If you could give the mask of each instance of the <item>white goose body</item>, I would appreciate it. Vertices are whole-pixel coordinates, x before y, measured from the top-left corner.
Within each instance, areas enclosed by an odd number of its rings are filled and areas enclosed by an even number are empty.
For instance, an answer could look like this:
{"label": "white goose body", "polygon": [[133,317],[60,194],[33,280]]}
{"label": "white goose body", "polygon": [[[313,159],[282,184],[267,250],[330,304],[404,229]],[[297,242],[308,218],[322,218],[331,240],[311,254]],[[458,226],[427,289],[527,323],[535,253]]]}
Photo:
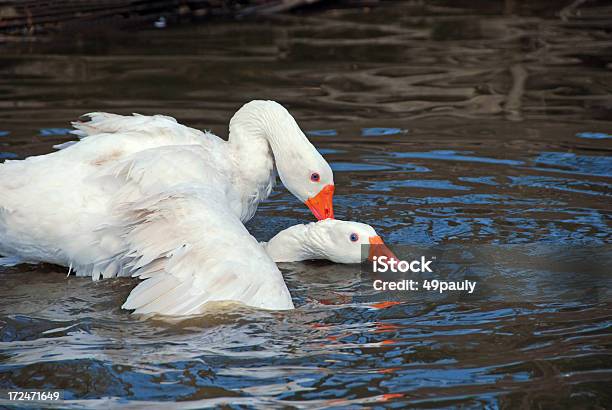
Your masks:
{"label": "white goose body", "polygon": [[[293,307],[290,295],[276,266],[242,224],[254,215],[258,204],[268,196],[273,186],[275,166],[288,189],[312,208],[321,207],[318,194],[334,184],[331,169],[306,138],[293,118],[281,105],[270,101],[254,101],[242,107],[230,121],[230,138],[227,142],[211,134],[184,126],[165,116],[123,116],[101,113],[90,114],[91,121],[74,124],[83,139],[75,143],[62,144],[60,151],[20,161],[8,161],[0,165],[0,255],[17,258],[27,262],[48,262],[70,267],[79,275],[95,278],[132,275],[146,280],[134,289],[124,307],[144,313],[187,314],[197,312],[207,301],[232,300],[267,309],[289,309]],[[304,181],[313,170],[320,176],[316,182]]]}

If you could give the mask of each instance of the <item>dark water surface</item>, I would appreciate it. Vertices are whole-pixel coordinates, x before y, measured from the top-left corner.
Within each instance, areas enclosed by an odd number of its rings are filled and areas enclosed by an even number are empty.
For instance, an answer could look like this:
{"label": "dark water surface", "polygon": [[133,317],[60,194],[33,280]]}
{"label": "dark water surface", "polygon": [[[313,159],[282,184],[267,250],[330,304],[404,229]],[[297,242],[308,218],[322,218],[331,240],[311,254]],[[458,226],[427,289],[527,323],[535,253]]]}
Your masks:
{"label": "dark water surface", "polygon": [[[391,244],[475,246],[544,243],[574,249],[611,244],[612,186],[612,8],[593,1],[577,11],[554,2],[482,2],[424,5],[398,2],[370,10],[331,10],[313,14],[114,33],[71,34],[32,41],[5,41],[0,46],[0,161],[50,152],[53,144],[66,141],[68,122],[89,111],[172,115],[184,123],[226,136],[229,117],[242,103],[255,98],[271,98],[286,105],[335,169],[337,217],[370,223]],[[138,318],[118,308],[136,282],[127,279],[92,282],[51,266],[0,267],[0,390],[22,388],[65,389],[66,407],[168,407],[164,402],[179,400],[175,407],[194,408],[217,405],[338,407],[379,406],[389,407],[608,408],[612,405],[612,303],[606,291],[575,299],[570,292],[546,299],[550,288],[539,280],[523,299],[476,301],[379,303],[357,294],[372,278],[359,273],[359,267],[317,263],[283,264],[282,268],[298,309],[282,313],[240,309],[218,311],[176,322]],[[312,219],[307,209],[280,186],[247,226],[255,236],[264,241],[283,228]],[[502,287],[515,275],[529,286],[529,275],[506,269]]]}

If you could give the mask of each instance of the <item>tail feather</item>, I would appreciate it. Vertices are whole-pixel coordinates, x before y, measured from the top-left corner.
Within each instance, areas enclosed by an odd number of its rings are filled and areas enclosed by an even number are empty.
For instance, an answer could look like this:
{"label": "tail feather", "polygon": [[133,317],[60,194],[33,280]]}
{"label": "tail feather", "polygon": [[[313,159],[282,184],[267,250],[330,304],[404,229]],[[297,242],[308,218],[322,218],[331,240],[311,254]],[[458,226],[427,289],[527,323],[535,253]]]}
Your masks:
{"label": "tail feather", "polygon": [[120,132],[144,130],[160,125],[159,120],[163,123],[170,122],[177,125],[177,121],[172,117],[160,115],[147,116],[135,113],[130,116],[126,116],[102,112],[93,112],[84,115],[77,121],[72,122],[73,127],[77,130],[73,132],[80,137],[84,137],[102,133],[115,133]]}

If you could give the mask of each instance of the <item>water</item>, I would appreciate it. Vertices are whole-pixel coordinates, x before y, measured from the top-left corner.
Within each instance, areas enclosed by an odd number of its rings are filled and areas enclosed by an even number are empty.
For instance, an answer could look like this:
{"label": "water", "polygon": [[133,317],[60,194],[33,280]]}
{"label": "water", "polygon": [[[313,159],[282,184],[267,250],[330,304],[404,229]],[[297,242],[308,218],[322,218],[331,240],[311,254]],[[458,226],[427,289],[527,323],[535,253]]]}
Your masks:
{"label": "water", "polygon": [[[463,247],[547,244],[573,249],[611,244],[612,100],[611,9],[602,2],[564,10],[560,19],[557,2],[462,2],[463,6],[441,1],[426,7],[416,2],[398,2],[378,8],[333,10],[295,16],[117,32],[102,31],[0,43],[0,161],[50,152],[52,145],[68,140],[69,121],[88,111],[166,113],[185,123],[226,136],[228,118],[244,102],[257,97],[284,102],[336,171],[336,217],[370,223],[390,244],[447,245]],[[340,407],[377,406],[430,408],[464,406],[563,408],[610,407],[612,374],[612,306],[608,295],[577,298],[570,293],[553,293],[551,282],[539,281],[528,290],[542,298],[438,301],[412,300],[386,304],[361,293],[372,281],[356,267],[311,262],[281,265],[298,309],[282,313],[239,308],[176,321],[137,318],[118,308],[136,282],[128,279],[92,281],[66,276],[66,270],[52,265],[0,267],[0,389],[27,388],[63,389],[69,407],[160,406],[178,399],[177,407],[194,408],[218,405]],[[259,240],[266,240],[281,229],[312,219],[307,209],[280,187],[247,226]],[[503,294],[515,276],[529,286],[530,275],[508,269],[496,292]]]}

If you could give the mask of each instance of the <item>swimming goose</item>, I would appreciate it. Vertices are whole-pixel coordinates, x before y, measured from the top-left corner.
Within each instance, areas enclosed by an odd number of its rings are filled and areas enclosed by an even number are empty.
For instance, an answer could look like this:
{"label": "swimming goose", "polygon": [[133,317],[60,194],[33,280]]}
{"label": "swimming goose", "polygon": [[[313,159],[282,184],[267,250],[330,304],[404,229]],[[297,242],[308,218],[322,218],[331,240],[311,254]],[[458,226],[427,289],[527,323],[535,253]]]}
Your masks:
{"label": "swimming goose", "polygon": [[[194,249],[192,245],[179,246],[168,262],[155,263],[136,270],[135,276],[145,280],[135,287],[122,307],[126,309],[133,309],[135,313],[174,315],[185,315],[201,313],[205,308],[205,303],[213,301],[239,301],[255,307],[279,310],[292,309],[293,304],[281,274],[274,262],[293,262],[314,259],[325,259],[340,263],[359,263],[366,258],[366,253],[361,251],[364,244],[368,249],[367,258],[384,255],[395,258],[392,252],[387,248],[371,226],[361,223],[328,219],[313,223],[293,226],[280,232],[269,241],[258,246],[256,240],[240,225],[232,226],[232,230],[225,234],[220,242],[212,244],[205,249]],[[148,228],[143,228],[142,235],[148,237],[151,246],[160,241],[167,241],[168,236],[152,235]],[[166,214],[167,233],[177,230],[178,225],[172,219],[172,214]],[[189,212],[190,198],[182,201],[183,211]],[[192,229],[186,228],[180,238],[183,242]],[[172,212],[178,205],[172,204]],[[183,269],[174,269],[178,265]]]}
{"label": "swimming goose", "polygon": [[[79,275],[93,278],[135,275],[146,276],[162,271],[176,278],[189,277],[207,261],[207,275],[194,277],[190,286],[178,280],[169,297],[186,298],[191,285],[205,289],[210,300],[239,300],[251,305],[272,308],[288,308],[292,306],[289,294],[272,260],[259,250],[260,246],[247,232],[242,224],[253,216],[258,204],[268,196],[274,184],[275,170],[289,191],[308,206],[318,219],[333,218],[332,200],[334,188],[332,169],[308,140],[287,110],[274,101],[253,101],[244,105],[231,119],[227,142],[208,132],[202,132],[179,124],[173,118],[164,116],[125,116],[103,113],[88,114],[87,121],[73,123],[81,140],[60,145],[58,152],[0,164],[0,255],[28,262],[48,262],[69,267]],[[251,262],[257,259],[269,267],[266,274],[261,273],[261,264]],[[149,291],[157,290],[151,281],[146,281]],[[164,286],[173,286],[166,280]]]}

